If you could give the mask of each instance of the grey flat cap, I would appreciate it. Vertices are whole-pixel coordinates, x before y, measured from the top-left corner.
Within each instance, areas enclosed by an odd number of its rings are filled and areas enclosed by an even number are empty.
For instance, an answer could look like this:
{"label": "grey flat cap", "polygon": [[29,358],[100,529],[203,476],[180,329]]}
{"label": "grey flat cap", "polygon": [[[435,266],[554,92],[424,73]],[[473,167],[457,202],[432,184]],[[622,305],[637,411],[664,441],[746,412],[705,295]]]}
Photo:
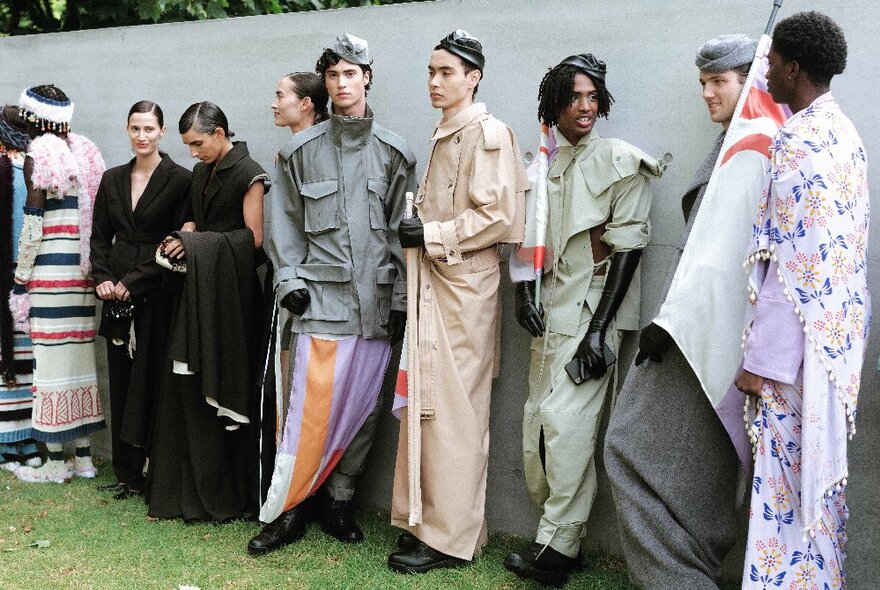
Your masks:
{"label": "grey flat cap", "polygon": [[727,34],[718,36],[706,42],[697,50],[695,64],[701,71],[709,73],[720,73],[752,62],[757,48],[757,42],[743,34]]}
{"label": "grey flat cap", "polygon": [[346,32],[343,36],[338,36],[332,45],[326,48],[348,62],[359,65],[371,65],[372,62],[369,56],[369,49],[367,41]]}

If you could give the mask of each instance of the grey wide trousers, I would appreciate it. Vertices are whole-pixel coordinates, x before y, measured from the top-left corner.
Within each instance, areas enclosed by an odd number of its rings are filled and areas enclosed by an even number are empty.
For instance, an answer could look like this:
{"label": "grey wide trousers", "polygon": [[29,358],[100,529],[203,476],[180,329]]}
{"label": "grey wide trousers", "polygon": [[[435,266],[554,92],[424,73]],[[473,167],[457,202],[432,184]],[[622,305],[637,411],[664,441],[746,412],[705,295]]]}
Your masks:
{"label": "grey wide trousers", "polygon": [[744,508],[738,509],[739,460],[728,435],[702,389],[696,376],[678,348],[673,343],[661,364],[648,361],[639,366],[632,366],[620,393],[606,433],[604,459],[612,487],[630,579],[639,588],[655,590],[717,590],[720,581],[722,560],[736,542]]}

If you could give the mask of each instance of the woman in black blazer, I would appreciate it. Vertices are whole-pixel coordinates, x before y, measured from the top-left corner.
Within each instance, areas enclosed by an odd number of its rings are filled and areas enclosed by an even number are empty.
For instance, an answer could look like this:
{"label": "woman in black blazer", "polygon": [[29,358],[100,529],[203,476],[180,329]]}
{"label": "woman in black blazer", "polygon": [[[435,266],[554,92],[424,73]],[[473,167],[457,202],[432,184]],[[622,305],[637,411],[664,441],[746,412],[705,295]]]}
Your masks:
{"label": "woman in black blazer", "polygon": [[117,493],[115,498],[122,499],[144,493],[143,470],[152,421],[152,412],[169,329],[172,297],[162,289],[163,271],[155,262],[155,253],[159,243],[192,216],[188,195],[191,173],[158,149],[159,142],[165,132],[163,114],[158,104],[144,100],[132,105],[128,116],[127,131],[135,156],[129,163],[109,169],[103,175],[94,206],[94,222],[90,255],[97,295],[104,303],[99,334],[106,338],[110,394],[113,466],[118,482],[104,487]]}

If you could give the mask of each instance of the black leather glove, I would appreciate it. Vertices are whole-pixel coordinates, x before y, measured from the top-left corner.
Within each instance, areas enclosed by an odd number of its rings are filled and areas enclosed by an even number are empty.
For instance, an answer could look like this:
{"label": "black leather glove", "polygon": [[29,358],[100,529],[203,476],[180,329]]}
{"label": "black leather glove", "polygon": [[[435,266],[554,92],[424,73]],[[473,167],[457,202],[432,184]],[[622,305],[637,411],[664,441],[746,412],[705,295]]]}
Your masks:
{"label": "black leather glove", "polygon": [[641,365],[645,360],[649,360],[660,363],[668,350],[672,342],[672,338],[664,329],[653,323],[652,323],[641,330],[639,340],[639,348],[635,360],[635,365]]}
{"label": "black leather glove", "polygon": [[424,228],[423,224],[419,218],[414,216],[414,217],[402,219],[398,228],[398,236],[400,243],[403,248],[415,248],[424,246]]}
{"label": "black leather glove", "polygon": [[544,314],[543,305],[535,306],[535,286],[536,282],[534,281],[524,281],[516,283],[515,288],[515,300],[516,316],[518,323],[530,333],[534,337],[538,337],[543,336],[545,328],[543,320]]}
{"label": "black leather glove", "polygon": [[388,327],[391,345],[393,346],[402,341],[404,337],[406,329],[407,313],[402,311],[391,310],[389,316]]}
{"label": "black leather glove", "polygon": [[589,377],[598,378],[604,375],[607,369],[604,359],[603,351],[606,331],[622,302],[637,269],[642,250],[633,250],[613,254],[600,301],[589,324],[588,329],[573,358],[580,360],[581,379]]}
{"label": "black leather glove", "polygon": [[310,302],[310,295],[306,289],[295,289],[283,297],[280,304],[285,307],[292,315],[302,315],[307,308]]}

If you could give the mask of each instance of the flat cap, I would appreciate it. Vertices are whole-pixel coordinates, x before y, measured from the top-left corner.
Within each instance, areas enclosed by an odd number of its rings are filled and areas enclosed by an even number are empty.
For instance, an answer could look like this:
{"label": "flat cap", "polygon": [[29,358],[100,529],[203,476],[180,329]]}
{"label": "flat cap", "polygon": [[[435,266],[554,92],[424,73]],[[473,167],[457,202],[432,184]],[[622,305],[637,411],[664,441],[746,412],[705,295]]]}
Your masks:
{"label": "flat cap", "polygon": [[440,41],[439,45],[444,49],[455,55],[475,67],[482,73],[485,65],[485,58],[482,52],[482,48],[481,44],[477,39],[467,32],[461,29],[456,29]]}
{"label": "flat cap", "polygon": [[604,82],[607,69],[605,62],[596,58],[590,53],[584,53],[570,56],[561,61],[559,65],[567,65],[575,67],[583,71],[588,75],[600,80]]}
{"label": "flat cap", "polygon": [[369,55],[369,49],[367,41],[351,34],[347,33],[337,37],[331,46],[326,48],[341,58],[351,63],[359,65],[371,65],[372,62]]}
{"label": "flat cap", "polygon": [[702,71],[708,73],[721,73],[752,62],[757,48],[757,42],[743,34],[724,34],[711,39],[702,45],[697,51],[694,64]]}

